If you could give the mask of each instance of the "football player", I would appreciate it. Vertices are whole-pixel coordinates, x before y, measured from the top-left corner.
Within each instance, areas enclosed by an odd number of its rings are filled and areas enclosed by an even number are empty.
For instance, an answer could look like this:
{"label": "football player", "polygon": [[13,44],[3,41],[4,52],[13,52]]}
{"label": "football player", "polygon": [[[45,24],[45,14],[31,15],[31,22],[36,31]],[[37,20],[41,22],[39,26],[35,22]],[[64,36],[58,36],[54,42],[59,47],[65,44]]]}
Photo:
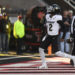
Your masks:
{"label": "football player", "polygon": [[64,36],[61,38],[64,39],[65,34],[65,27],[63,26],[62,17],[60,14],[60,12],[61,10],[59,5],[55,4],[54,4],[47,9],[48,12],[45,17],[45,24],[47,29],[47,33],[45,37],[44,35],[44,38],[43,38],[40,46],[39,49],[40,56],[42,61],[42,65],[38,67],[40,68],[38,69],[46,68],[44,69],[48,68],[47,64],[46,63],[44,50],[47,49],[50,44],[52,44],[52,46],[56,49],[54,51],[55,55],[68,58],[72,59],[74,63],[74,68],[75,66],[75,56],[70,55],[63,52],[59,51],[58,44],[58,39],[60,28],[64,29],[63,32],[64,30]]}

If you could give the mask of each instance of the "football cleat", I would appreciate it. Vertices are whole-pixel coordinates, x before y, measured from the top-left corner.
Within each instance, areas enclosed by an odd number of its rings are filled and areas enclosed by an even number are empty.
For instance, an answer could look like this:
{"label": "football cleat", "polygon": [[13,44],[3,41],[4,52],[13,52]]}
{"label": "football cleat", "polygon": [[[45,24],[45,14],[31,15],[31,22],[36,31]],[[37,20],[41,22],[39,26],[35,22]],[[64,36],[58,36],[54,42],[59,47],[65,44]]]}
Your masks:
{"label": "football cleat", "polygon": [[44,64],[40,66],[39,65],[38,69],[48,69],[48,68],[47,64]]}

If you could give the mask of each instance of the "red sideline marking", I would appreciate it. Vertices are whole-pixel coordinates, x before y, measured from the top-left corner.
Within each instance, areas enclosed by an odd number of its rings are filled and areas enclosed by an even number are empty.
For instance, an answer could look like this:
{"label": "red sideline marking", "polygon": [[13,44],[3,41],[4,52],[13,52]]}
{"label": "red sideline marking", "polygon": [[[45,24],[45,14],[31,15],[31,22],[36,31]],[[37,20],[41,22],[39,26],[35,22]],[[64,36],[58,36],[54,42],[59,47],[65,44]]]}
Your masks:
{"label": "red sideline marking", "polygon": [[64,63],[60,63],[59,65],[64,65],[65,64],[69,65],[71,63],[64,62],[66,63],[62,62]]}
{"label": "red sideline marking", "polygon": [[[36,64],[36,65],[29,66],[32,68],[33,67],[38,68],[36,67],[40,66],[40,64]],[[0,71],[12,70],[10,69],[3,69],[1,70]],[[14,68],[16,68],[15,66]],[[18,68],[19,68],[19,67],[18,66]],[[22,66],[22,68],[23,68],[23,67]],[[25,68],[26,68],[26,67],[25,66]],[[25,70],[25,69],[24,68],[24,70]]]}
{"label": "red sideline marking", "polygon": [[41,31],[41,29],[37,28],[28,28],[25,30],[34,31]]}
{"label": "red sideline marking", "polygon": [[[16,73],[11,72],[7,72],[5,73],[4,72],[0,73],[1,74],[27,74],[25,75],[30,74],[30,75],[33,74],[40,74],[38,75],[44,74],[42,73],[44,72],[38,72],[40,73],[36,72],[38,73],[32,72],[28,73],[30,72],[26,73],[28,72],[24,73],[26,72],[18,72],[20,73],[14,72]],[[61,74],[59,75],[63,74],[63,75],[67,74],[68,73],[68,75],[69,75],[69,72],[45,72],[44,73],[45,74],[50,74],[48,75],[52,74],[50,75],[54,74],[58,74],[56,75]],[[70,75],[75,74],[75,72],[70,72]],[[66,74],[64,74],[64,73],[65,73]]]}
{"label": "red sideline marking", "polygon": [[33,45],[37,46],[38,45],[39,47],[40,43],[36,43],[26,42],[25,43],[29,45],[31,45],[35,46]]}

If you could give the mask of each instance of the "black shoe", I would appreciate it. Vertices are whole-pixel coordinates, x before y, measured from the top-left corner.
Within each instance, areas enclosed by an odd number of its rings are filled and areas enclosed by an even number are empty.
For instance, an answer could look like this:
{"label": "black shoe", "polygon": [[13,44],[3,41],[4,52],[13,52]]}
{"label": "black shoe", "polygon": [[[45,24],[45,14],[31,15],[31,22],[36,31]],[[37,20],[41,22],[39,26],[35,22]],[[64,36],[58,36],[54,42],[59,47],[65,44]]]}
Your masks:
{"label": "black shoe", "polygon": [[70,63],[73,67],[74,65],[73,60],[71,58]]}

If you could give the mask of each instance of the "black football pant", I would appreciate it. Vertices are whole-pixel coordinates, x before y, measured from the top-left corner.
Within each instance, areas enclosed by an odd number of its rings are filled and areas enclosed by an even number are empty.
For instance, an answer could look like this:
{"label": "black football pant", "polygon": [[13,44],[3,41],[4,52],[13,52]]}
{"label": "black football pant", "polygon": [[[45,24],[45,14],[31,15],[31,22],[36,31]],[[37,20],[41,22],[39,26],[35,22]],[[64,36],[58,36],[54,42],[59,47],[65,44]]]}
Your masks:
{"label": "black football pant", "polygon": [[17,45],[17,55],[23,54],[22,53],[22,48],[21,50],[22,44],[22,39],[18,38],[20,39],[16,39]]}
{"label": "black football pant", "polygon": [[52,53],[57,53],[55,52],[59,51],[59,46],[58,37],[60,36],[50,36],[48,35],[41,43],[40,48],[42,48],[47,50],[48,47],[51,43],[52,45]]}

